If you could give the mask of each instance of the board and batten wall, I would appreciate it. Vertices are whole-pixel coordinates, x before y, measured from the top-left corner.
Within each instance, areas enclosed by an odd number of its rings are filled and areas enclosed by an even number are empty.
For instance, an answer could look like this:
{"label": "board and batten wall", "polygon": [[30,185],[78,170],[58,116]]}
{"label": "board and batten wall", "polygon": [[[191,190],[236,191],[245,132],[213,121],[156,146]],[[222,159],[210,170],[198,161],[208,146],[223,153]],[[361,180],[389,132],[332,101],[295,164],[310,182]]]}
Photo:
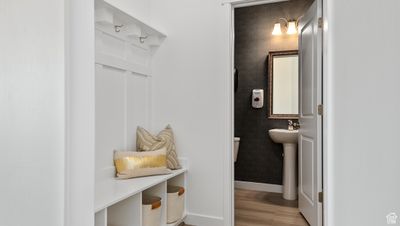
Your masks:
{"label": "board and batten wall", "polygon": [[[312,3],[312,0],[298,0],[238,8],[235,9],[235,67],[239,72],[238,81],[238,88],[235,94],[235,136],[241,138],[237,162],[235,164],[235,180],[242,181],[281,185],[282,181],[283,159],[282,155],[283,149],[282,144],[278,144],[273,142],[268,134],[269,129],[288,127],[288,120],[268,119],[269,103],[268,74],[267,57],[270,51],[298,50],[298,35],[287,35],[283,32],[281,36],[273,36],[272,31],[276,22],[280,21],[279,18],[296,19],[303,15]],[[264,89],[264,107],[260,109],[254,109],[251,105],[251,95],[253,89]]]}
{"label": "board and batten wall", "polygon": [[28,0],[14,1],[0,0],[0,25],[3,30],[0,36],[0,159],[0,226],[20,226],[24,225],[39,226],[64,226],[64,187],[65,121],[65,91],[64,72],[65,68],[64,29],[64,0],[44,0],[32,1]]}
{"label": "board and batten wall", "polygon": [[95,147],[96,153],[96,177],[100,177],[114,175],[113,150],[121,150],[136,151],[136,131],[137,125],[148,129],[151,124],[151,79],[150,71],[151,49],[138,41],[127,41],[124,37],[113,31],[110,32],[107,28],[99,25],[96,28],[96,59],[95,74],[96,122],[95,120],[96,130]]}

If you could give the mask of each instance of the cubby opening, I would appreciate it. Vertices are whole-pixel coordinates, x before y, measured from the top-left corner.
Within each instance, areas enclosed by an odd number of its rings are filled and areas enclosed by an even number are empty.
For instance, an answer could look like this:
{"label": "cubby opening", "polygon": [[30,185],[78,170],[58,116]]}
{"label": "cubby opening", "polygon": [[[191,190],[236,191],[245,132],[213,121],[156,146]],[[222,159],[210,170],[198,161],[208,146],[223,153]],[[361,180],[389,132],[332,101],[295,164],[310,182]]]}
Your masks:
{"label": "cubby opening", "polygon": [[107,226],[142,226],[141,219],[141,199],[142,201],[141,193],[137,193],[139,194],[134,195],[119,202],[107,208]]}
{"label": "cubby opening", "polygon": [[169,185],[174,186],[183,187],[185,190],[184,194],[183,194],[185,202],[184,205],[184,210],[183,214],[182,219],[178,220],[179,221],[172,223],[166,225],[169,226],[173,226],[180,225],[184,220],[187,214],[186,210],[187,204],[187,195],[186,178],[186,174],[181,174],[169,179],[167,182],[167,186]]}
{"label": "cubby opening", "polygon": [[166,204],[167,196],[166,198],[167,188],[167,183],[165,182],[163,182],[161,183],[143,191],[143,196],[153,196],[160,197],[161,199],[161,224],[162,226],[166,224]]}
{"label": "cubby opening", "polygon": [[101,210],[96,213],[95,214],[95,226],[107,226],[107,209],[102,209],[104,210]]}

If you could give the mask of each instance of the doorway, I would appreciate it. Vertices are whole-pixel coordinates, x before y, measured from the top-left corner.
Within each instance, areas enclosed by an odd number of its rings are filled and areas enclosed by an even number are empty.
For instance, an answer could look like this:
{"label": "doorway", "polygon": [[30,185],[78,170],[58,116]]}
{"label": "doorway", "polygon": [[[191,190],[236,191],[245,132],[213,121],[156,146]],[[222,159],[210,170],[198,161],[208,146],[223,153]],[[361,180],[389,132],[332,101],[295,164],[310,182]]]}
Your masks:
{"label": "doorway", "polygon": [[[322,189],[322,166],[313,164],[323,164],[321,155],[310,154],[310,150],[317,152],[322,150],[322,136],[311,135],[312,143],[320,146],[310,146],[310,135],[304,132],[309,131],[306,126],[299,131],[299,159],[315,159],[320,157],[320,161],[313,161],[311,165],[298,160],[296,155],[296,162],[300,168],[295,174],[299,176],[299,188],[300,205],[296,199],[289,201],[282,198],[284,158],[281,144],[274,143],[268,135],[268,131],[275,128],[288,128],[289,119],[297,125],[304,123],[309,124],[310,115],[316,116],[319,123],[316,129],[322,131],[321,122],[321,116],[318,116],[318,105],[322,104],[322,99],[313,99],[311,104],[306,97],[311,92],[299,92],[300,98],[298,117],[292,118],[288,117],[274,118],[270,115],[272,101],[267,57],[270,52],[280,52],[298,50],[300,61],[308,60],[309,56],[300,54],[307,53],[307,49],[301,49],[298,45],[301,34],[307,36],[301,28],[307,27],[307,23],[314,23],[318,31],[318,6],[311,1],[277,1],[267,4],[263,1],[244,4],[243,0],[240,4],[232,4],[234,42],[232,43],[234,78],[235,89],[234,95],[234,144],[239,147],[238,152],[234,152],[235,163],[234,182],[236,225],[252,225],[251,220],[257,223],[265,223],[265,225],[284,225],[284,222],[277,222],[278,215],[271,214],[269,218],[260,217],[253,214],[259,210],[249,206],[242,206],[250,203],[261,208],[269,209],[268,205],[278,208],[291,208],[293,219],[286,219],[289,221],[298,220],[298,225],[306,224],[303,215],[311,225],[321,225],[322,207],[318,200],[318,194]],[[299,35],[288,34],[289,24],[294,20],[299,27]],[[322,81],[313,80],[311,84],[320,84],[316,89],[321,98],[322,90]],[[300,24],[302,15],[311,14],[316,15]],[[299,79],[299,86],[305,86],[311,78],[303,77],[307,80]],[[273,35],[277,22],[281,27],[281,34]],[[318,51],[311,55],[312,60],[321,60]],[[262,100],[260,106],[255,106],[254,99]],[[321,38],[317,37],[312,44],[320,44]],[[318,61],[321,66],[312,71],[322,71],[322,61]],[[306,67],[299,66],[300,77]],[[303,205],[308,202],[318,206],[316,207]],[[304,42],[309,39],[304,38],[302,45],[310,49]],[[303,105],[310,106],[311,114],[306,109]],[[304,176],[309,172],[313,176]],[[274,212],[272,208],[266,212]],[[319,36],[321,31],[314,34]],[[313,95],[318,93],[312,91]]]}

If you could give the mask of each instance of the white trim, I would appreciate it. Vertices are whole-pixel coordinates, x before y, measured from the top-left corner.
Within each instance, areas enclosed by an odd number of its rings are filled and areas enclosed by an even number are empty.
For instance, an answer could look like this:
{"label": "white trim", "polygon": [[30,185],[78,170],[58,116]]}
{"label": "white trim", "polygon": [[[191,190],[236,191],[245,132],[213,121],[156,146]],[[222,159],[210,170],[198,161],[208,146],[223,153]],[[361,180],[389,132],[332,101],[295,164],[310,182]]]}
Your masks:
{"label": "white trim", "polygon": [[277,193],[281,193],[283,192],[283,188],[282,185],[269,184],[263,183],[250,182],[244,181],[235,181],[235,188],[256,191],[270,192]]}
{"label": "white trim", "polygon": [[192,213],[188,213],[185,219],[185,223],[187,224],[201,226],[219,226],[224,225],[224,219],[220,217],[211,216],[198,214]]}
{"label": "white trim", "polygon": [[95,111],[94,100],[94,63],[95,59],[94,26],[94,1],[92,0],[82,2],[78,0],[65,1],[65,46],[66,50],[65,59],[65,109],[65,121],[66,127],[65,142],[65,197],[64,226],[81,225],[94,225],[94,214],[93,210],[94,198],[94,152],[95,148],[94,139],[94,131],[95,127],[94,116]]}
{"label": "white trim", "polygon": [[333,122],[334,122],[333,115],[328,113],[333,107],[332,105],[334,96],[331,89],[333,84],[332,77],[334,77],[332,68],[330,68],[331,62],[330,54],[327,54],[334,48],[331,48],[332,32],[329,28],[329,24],[332,24],[331,15],[333,7],[330,7],[333,1],[325,0],[320,0],[322,5],[322,15],[324,23],[323,29],[322,40],[323,50],[322,48],[323,67],[322,75],[323,79],[322,90],[322,101],[324,106],[323,110],[322,125],[322,152],[323,158],[322,162],[323,194],[323,225],[327,226],[331,226],[335,225],[335,220],[330,216],[334,215],[331,207],[334,206],[333,189],[333,173],[332,164],[334,160],[332,144],[329,144],[328,140],[333,140],[332,135],[328,129],[334,127]]}
{"label": "white trim", "polygon": [[[234,210],[234,157],[232,152],[234,144],[234,82],[233,78],[234,52],[234,7],[230,4],[225,4],[225,11],[227,17],[228,15],[229,26],[227,32],[228,36],[228,40],[226,48],[228,57],[228,66],[227,70],[228,74],[225,76],[226,82],[225,90],[226,99],[225,104],[226,126],[226,130],[224,146],[225,151],[223,165],[224,163],[224,188],[223,196],[224,201],[223,205],[223,223],[218,225],[231,226],[235,225],[234,218],[235,213]],[[210,224],[199,224],[202,225],[212,225]]]}
{"label": "white trim", "polygon": [[121,70],[124,70],[132,73],[135,74],[147,77],[150,77],[150,70],[148,66],[145,66],[137,64],[121,59],[120,58],[108,55],[99,53],[97,53],[95,59],[95,63],[97,64],[106,66],[114,68]]}

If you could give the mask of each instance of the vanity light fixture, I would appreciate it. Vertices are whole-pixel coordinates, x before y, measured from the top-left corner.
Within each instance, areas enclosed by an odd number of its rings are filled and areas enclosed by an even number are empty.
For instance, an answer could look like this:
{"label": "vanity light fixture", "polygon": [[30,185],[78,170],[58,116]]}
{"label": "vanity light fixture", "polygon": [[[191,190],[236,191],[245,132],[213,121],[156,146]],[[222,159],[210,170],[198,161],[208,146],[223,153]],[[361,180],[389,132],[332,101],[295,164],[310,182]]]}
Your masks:
{"label": "vanity light fixture", "polygon": [[[290,35],[297,34],[297,20],[288,20],[284,18],[282,18],[278,19],[284,21],[284,27],[286,27],[286,34]],[[278,35],[282,35],[283,33],[281,27],[281,23],[280,21],[276,23],[275,22],[274,28],[272,32],[272,35],[276,36]]]}
{"label": "vanity light fixture", "polygon": [[281,24],[279,23],[275,23],[274,28],[272,34],[273,35],[282,35]]}
{"label": "vanity light fixture", "polygon": [[297,34],[297,25],[296,21],[289,21],[288,24],[287,34],[290,35]]}

